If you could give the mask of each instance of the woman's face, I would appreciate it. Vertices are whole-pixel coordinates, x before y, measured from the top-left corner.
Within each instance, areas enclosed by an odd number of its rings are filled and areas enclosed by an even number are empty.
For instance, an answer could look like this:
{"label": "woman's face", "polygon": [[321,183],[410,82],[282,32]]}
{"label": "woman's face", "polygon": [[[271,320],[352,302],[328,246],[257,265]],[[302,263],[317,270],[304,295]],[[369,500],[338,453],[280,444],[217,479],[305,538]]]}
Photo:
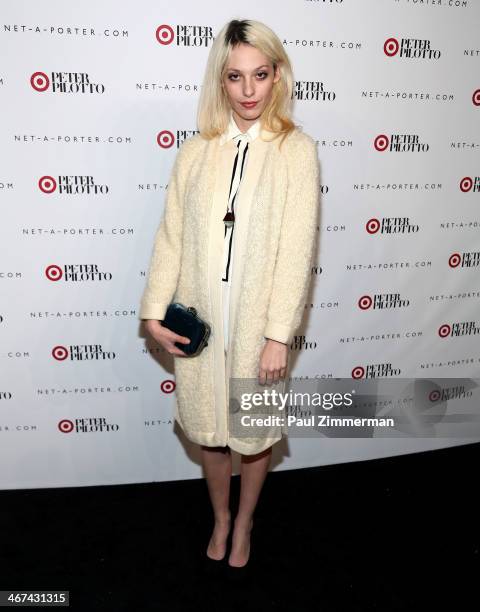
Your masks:
{"label": "woman's face", "polygon": [[[254,47],[248,44],[240,43],[233,48],[227,63],[225,75],[223,81],[223,87],[234,113],[235,118],[240,128],[246,130],[258,119],[270,101],[273,86],[280,78],[279,70],[274,71],[271,63],[266,56]],[[244,102],[256,102],[250,106],[243,106]]]}

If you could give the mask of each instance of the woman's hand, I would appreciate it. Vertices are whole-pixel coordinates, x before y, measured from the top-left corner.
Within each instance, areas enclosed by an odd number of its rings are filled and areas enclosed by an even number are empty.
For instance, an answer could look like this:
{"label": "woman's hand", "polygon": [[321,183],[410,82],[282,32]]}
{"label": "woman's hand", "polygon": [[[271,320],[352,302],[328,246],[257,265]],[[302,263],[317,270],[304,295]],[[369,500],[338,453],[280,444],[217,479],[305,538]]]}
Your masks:
{"label": "woman's hand", "polygon": [[178,356],[188,356],[182,350],[175,346],[174,342],[178,342],[186,344],[190,343],[190,339],[186,337],[182,336],[163,326],[161,324],[158,320],[150,319],[146,321],[145,326],[147,330],[156,341],[170,354]]}
{"label": "woman's hand", "polygon": [[262,384],[276,382],[280,379],[284,379],[286,375],[287,362],[288,358],[288,345],[268,338],[262,350],[260,358],[259,371],[259,383]]}

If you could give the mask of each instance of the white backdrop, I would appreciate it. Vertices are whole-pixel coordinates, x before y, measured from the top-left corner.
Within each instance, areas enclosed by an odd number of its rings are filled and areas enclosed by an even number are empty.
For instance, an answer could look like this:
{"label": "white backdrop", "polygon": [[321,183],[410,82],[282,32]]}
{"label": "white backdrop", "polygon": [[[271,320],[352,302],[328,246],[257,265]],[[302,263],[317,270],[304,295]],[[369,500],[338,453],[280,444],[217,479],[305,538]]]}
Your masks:
{"label": "white backdrop", "polygon": [[[143,0],[139,2],[3,1],[1,5],[1,153],[0,196],[2,201],[0,288],[1,379],[0,384],[0,489],[129,483],[201,477],[198,448],[188,443],[173,424],[174,397],[167,389],[173,378],[173,362],[146,338],[137,316],[155,231],[162,212],[166,184],[180,142],[196,131],[195,110],[212,36],[231,18],[254,18],[276,30],[292,60],[296,81],[295,120],[318,141],[322,189],[319,245],[306,323],[295,340],[293,377],[343,377],[393,369],[395,377],[477,378],[480,366],[479,214],[480,2],[413,2],[405,0],[285,1],[262,0],[237,2]],[[272,469],[277,470],[387,456],[465,443],[463,438],[325,438],[289,439],[276,445]]]}

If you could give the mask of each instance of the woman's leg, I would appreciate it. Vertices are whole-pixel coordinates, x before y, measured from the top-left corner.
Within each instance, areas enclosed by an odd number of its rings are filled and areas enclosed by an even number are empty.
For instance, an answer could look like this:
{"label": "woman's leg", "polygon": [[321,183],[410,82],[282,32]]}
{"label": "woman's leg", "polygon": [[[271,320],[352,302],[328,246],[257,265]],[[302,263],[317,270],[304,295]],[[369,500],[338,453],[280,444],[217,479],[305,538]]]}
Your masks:
{"label": "woman's leg", "polygon": [[232,547],[229,559],[229,565],[237,567],[244,566],[248,562],[250,550],[250,533],[253,523],[253,515],[264,482],[268,473],[272,451],[272,447],[255,455],[242,455],[241,464],[241,483],[239,507],[235,521],[232,539]]}
{"label": "woman's leg", "polygon": [[226,542],[230,529],[230,521],[229,498],[232,469],[231,453],[229,447],[207,447],[202,445],[202,463],[206,478],[209,494],[213,509],[215,522],[213,532],[207,548],[207,556],[218,561],[224,557],[226,550]]}

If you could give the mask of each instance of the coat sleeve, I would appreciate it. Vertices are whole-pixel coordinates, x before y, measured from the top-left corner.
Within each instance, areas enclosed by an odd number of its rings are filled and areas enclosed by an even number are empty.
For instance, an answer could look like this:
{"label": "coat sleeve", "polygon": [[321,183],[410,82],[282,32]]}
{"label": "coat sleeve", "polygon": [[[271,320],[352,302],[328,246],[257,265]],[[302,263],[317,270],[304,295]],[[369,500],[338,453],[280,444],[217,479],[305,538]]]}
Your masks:
{"label": "coat sleeve", "polygon": [[155,234],[153,246],[146,283],[140,303],[138,319],[150,319],[163,320],[168,306],[172,300],[176,290],[180,271],[183,225],[183,206],[185,182],[185,157],[190,142],[186,141],[178,149],[167,187],[163,214]]}
{"label": "coat sleeve", "polygon": [[264,333],[264,337],[288,344],[293,340],[294,333],[301,323],[310,282],[312,262],[317,232],[319,201],[319,165],[315,141],[309,135],[301,133],[303,137],[292,144],[287,153],[288,187],[274,271],[274,277]]}

